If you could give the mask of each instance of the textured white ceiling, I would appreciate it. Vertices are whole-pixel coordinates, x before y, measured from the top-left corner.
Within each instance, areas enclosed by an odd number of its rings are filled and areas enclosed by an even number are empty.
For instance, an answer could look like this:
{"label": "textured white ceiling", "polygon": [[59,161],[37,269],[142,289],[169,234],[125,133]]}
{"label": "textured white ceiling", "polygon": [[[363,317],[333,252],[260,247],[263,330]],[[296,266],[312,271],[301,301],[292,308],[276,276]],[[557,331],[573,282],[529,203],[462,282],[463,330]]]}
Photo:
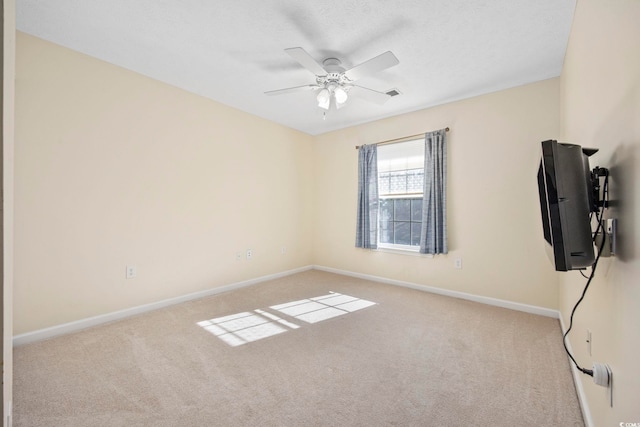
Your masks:
{"label": "textured white ceiling", "polygon": [[[17,28],[22,31],[298,130],[314,135],[439,104],[558,76],[561,71],[576,0],[320,0],[312,1],[290,0],[17,0]],[[302,47],[319,62],[328,57],[338,57],[348,69],[390,49],[399,60],[399,65],[358,81],[361,85],[383,92],[396,87],[402,94],[380,106],[351,96],[345,108],[331,112],[324,121],[312,91],[271,97],[264,95],[265,91],[313,83],[316,79],[283,51],[290,47]]]}

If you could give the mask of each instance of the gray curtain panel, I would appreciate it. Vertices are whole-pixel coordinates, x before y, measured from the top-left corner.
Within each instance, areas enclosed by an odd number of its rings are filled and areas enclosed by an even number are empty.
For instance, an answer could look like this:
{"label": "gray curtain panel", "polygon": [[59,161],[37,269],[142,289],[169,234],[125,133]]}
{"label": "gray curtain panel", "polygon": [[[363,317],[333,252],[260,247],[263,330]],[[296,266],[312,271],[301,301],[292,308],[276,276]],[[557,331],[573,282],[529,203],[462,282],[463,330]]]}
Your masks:
{"label": "gray curtain panel", "polygon": [[358,163],[358,201],[357,218],[356,247],[375,249],[377,248],[378,206],[378,185],[377,181],[378,177],[377,166],[377,145],[363,145],[359,148]]}
{"label": "gray curtain panel", "polygon": [[421,237],[420,242],[420,253],[429,254],[448,254],[446,215],[446,165],[447,161],[446,138],[446,131],[443,129],[425,134],[425,157],[424,190]]}

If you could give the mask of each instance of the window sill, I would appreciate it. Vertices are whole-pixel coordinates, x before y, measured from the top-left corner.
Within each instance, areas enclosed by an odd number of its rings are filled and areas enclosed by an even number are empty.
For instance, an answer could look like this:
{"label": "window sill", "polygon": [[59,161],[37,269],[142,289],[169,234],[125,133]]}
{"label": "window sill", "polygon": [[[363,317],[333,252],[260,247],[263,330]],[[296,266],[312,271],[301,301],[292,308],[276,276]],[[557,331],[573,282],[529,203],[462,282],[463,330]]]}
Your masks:
{"label": "window sill", "polygon": [[424,254],[420,253],[417,249],[408,249],[393,247],[383,247],[379,246],[375,251],[394,254],[403,255],[415,256],[420,257],[433,258],[433,254]]}

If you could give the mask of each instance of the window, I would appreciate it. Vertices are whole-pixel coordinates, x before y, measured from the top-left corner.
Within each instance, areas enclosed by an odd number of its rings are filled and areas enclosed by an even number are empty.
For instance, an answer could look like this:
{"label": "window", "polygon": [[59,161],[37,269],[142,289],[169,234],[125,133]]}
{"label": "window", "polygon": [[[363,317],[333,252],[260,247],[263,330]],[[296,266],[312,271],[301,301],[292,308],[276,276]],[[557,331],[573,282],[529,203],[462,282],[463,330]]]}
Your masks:
{"label": "window", "polygon": [[378,161],[379,224],[378,230],[378,247],[418,251],[420,244],[420,238],[422,223],[422,209],[424,174],[424,140],[419,139],[379,146],[377,151]]}
{"label": "window", "polygon": [[[447,154],[445,132],[449,129],[442,129],[426,133],[424,139],[406,139],[402,142],[384,145],[364,145],[358,148],[358,196],[355,243],[356,247],[367,249],[375,249],[379,247],[387,247],[395,249],[404,249],[425,254],[448,254],[446,210],[446,166]],[[421,198],[426,199],[428,204],[422,206],[422,215],[418,216]],[[416,232],[420,227],[420,239],[419,243]],[[424,167],[424,173],[419,172]]]}

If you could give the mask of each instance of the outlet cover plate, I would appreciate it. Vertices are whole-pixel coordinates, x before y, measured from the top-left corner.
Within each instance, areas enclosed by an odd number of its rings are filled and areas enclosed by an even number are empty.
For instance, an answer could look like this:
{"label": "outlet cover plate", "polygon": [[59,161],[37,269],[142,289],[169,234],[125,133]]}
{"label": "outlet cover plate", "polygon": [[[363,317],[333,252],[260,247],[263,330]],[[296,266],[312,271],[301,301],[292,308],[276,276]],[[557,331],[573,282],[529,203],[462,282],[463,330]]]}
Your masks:
{"label": "outlet cover plate", "polygon": [[136,266],[132,265],[127,265],[126,268],[126,279],[132,279],[136,277],[137,275],[137,270]]}

